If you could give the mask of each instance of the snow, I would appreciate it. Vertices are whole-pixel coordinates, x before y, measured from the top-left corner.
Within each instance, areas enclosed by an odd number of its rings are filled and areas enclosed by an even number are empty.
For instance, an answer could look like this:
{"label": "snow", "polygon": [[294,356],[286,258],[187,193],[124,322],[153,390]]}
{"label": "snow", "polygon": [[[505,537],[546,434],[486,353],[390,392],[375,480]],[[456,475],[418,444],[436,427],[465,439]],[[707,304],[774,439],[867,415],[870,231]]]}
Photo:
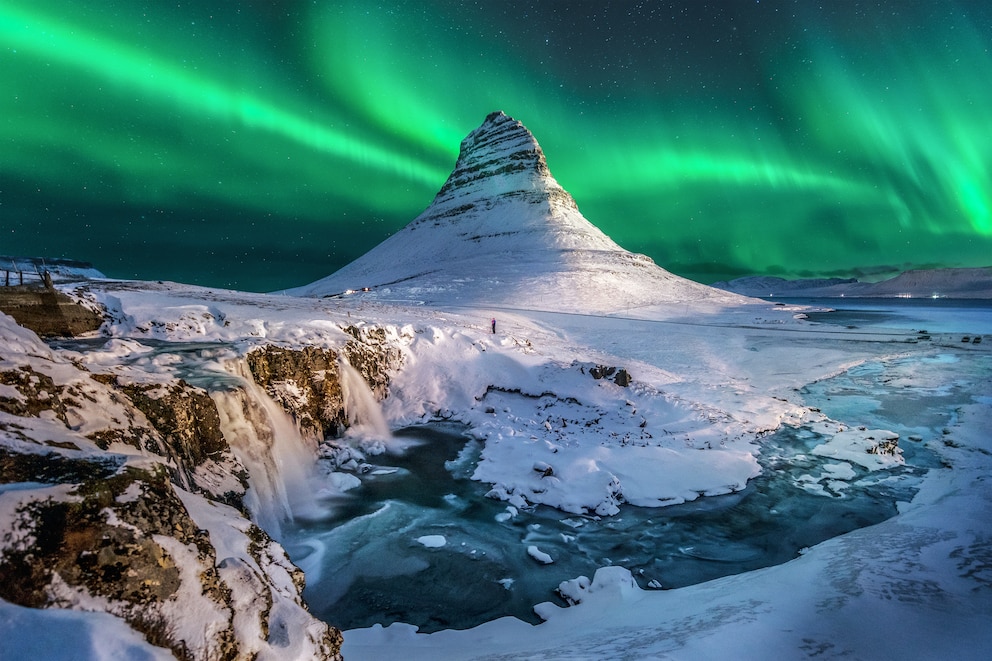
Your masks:
{"label": "snow", "polygon": [[846,460],[860,465],[871,470],[875,470],[903,464],[903,458],[899,452],[887,453],[879,450],[879,441],[895,441],[899,438],[898,434],[884,430],[850,430],[836,434],[827,443],[817,446],[812,450],[813,454]]}
{"label": "snow", "polygon": [[550,555],[540,550],[538,546],[534,545],[529,545],[527,548],[527,552],[530,557],[542,564],[552,564],[554,561]]}
{"label": "snow", "polygon": [[[171,331],[177,339],[253,344],[243,329],[267,328],[267,341],[339,346],[343,339],[338,327],[361,319],[387,328],[403,352],[403,368],[394,375],[382,411],[392,428],[443,415],[466,421],[485,447],[474,478],[491,482],[512,517],[516,507],[540,501],[570,512],[623,503],[609,497],[621,493],[627,502],[663,504],[737,489],[755,473],[760,434],[783,424],[824,425],[834,461],[810,482],[836,491],[852,474],[851,464],[877,468],[898,458],[862,452],[868,436],[883,437],[880,430],[848,430],[801,404],[795,390],[870,361],[910,355],[933,361],[961,347],[915,344],[912,330],[887,329],[882,336],[802,322],[770,305],[728,309],[672,324],[670,309],[660,319],[584,316],[506,309],[498,312],[499,333],[488,332],[493,310],[457,304],[441,309],[353,300],[333,301],[231,293],[213,303],[229,323],[192,336],[180,325]],[[973,442],[951,469],[930,471],[919,494],[894,520],[816,546],[785,565],[673,591],[644,591],[613,578],[572,608],[539,607],[548,621],[536,627],[506,618],[469,630],[419,634],[403,624],[345,632],[346,658],[472,658],[499,653],[543,658],[568,657],[607,658],[625,649],[632,659],[671,654],[688,659],[726,656],[726,640],[734,640],[742,656],[775,653],[790,658],[809,648],[885,658],[940,646],[963,658],[977,658],[972,650],[991,643],[976,614],[992,605],[949,555],[980,543],[982,512],[988,513],[990,494],[956,486],[957,480],[978,480],[990,441],[976,431],[990,426],[987,401],[962,412],[954,440]],[[115,293],[132,329],[164,327],[186,300],[221,294],[192,287],[121,283]],[[597,363],[629,369],[635,382],[627,389],[589,375]],[[871,620],[902,632],[911,623],[918,629],[881,642]],[[933,599],[961,604],[946,612]],[[835,602],[842,607],[825,611],[818,604]],[[969,345],[968,356],[986,356]],[[639,445],[643,429],[653,436]],[[600,427],[585,434],[586,422]]]}
{"label": "snow", "polygon": [[[347,338],[340,327],[357,321],[384,326],[403,352],[403,368],[394,375],[382,410],[391,428],[443,414],[466,422],[485,447],[475,477],[492,483],[507,501],[507,517],[528,503],[543,502],[566,511],[624,505],[610,493],[631,502],[663,504],[737,489],[754,474],[761,433],[780,425],[819,424],[836,431],[825,445],[835,460],[812,483],[850,480],[852,464],[870,467],[897,457],[862,452],[867,437],[884,438],[879,429],[847,430],[799,402],[796,389],[874,360],[911,355],[943,368],[950,354],[967,358],[947,365],[979,368],[989,360],[982,347],[912,343],[913,331],[893,329],[867,339],[856,331],[802,322],[768,304],[716,311],[693,320],[639,319],[503,310],[498,313],[500,332],[489,333],[491,311],[458,304],[442,309],[352,300],[334,301],[223,292],[173,284],[110,282],[92,287],[96,298],[115,299],[123,315],[106,330],[114,339],[99,351],[65,355],[91,356],[93,369],[125,369],[152,382],[176,375],[179,364],[126,362],[145,353],[144,337],[212,343],[244,351],[260,341],[254,329],[266,328],[266,341],[295,345],[341,346]],[[737,656],[779,655],[788,658],[816,649],[884,659],[939,649],[959,658],[977,658],[992,642],[981,614],[992,612],[985,569],[979,560],[992,499],[985,482],[992,442],[981,430],[992,428],[988,397],[962,410],[953,433],[955,445],[939,447],[954,467],[929,471],[918,496],[890,521],[818,545],[788,564],[673,591],[638,589],[609,572],[573,608],[538,607],[547,622],[535,627],[506,617],[470,630],[420,634],[403,625],[347,631],[345,658],[475,658],[496,653],[544,658],[607,658],[625,652],[631,659],[674,654],[684,659],[724,657],[731,639]],[[21,352],[3,351],[4,361],[31,365],[44,374],[59,370],[58,358],[34,338],[8,321],[0,329]],[[194,301],[205,299],[228,323],[191,326],[173,323]],[[101,623],[101,650],[130,644],[126,627],[102,625],[110,616],[71,614],[75,619]],[[626,368],[635,380],[627,389],[589,375],[589,367],[601,364]],[[39,434],[54,438],[61,425],[39,419],[30,422]],[[348,474],[329,486],[343,490],[356,478]],[[86,452],[96,449],[75,433],[71,438]],[[39,622],[58,617],[47,612],[33,615]],[[199,526],[215,527],[193,511]],[[879,636],[879,630],[900,631],[899,636]],[[917,378],[908,371],[901,386]]]}
{"label": "snow", "polygon": [[680,278],[655,265],[651,258],[626,251],[581,215],[575,202],[550,173],[543,152],[532,134],[521,124],[501,113],[494,113],[462,142],[460,155],[452,173],[429,207],[408,225],[357,260],[323,279],[286,292],[298,295],[450,306],[458,302],[490,308],[491,313],[506,308],[608,313],[640,307],[689,302],[701,308],[740,304],[748,299]]}
{"label": "snow", "polygon": [[172,661],[175,657],[167,650],[149,645],[140,634],[133,630],[121,619],[104,612],[81,612],[58,609],[37,609],[21,607],[0,599],[0,660],[28,659],[44,659],[48,661],[77,661],[84,658],[93,661],[114,661],[120,659],[139,661]]}
{"label": "snow", "polygon": [[347,491],[356,488],[361,485],[360,479],[350,473],[334,472],[327,476],[330,489],[329,493],[338,493]]}
{"label": "snow", "polygon": [[[217,568],[224,582],[231,590],[235,630],[240,640],[245,641],[241,651],[246,656],[255,655],[259,659],[305,658],[307,650],[299,633],[311,621],[301,604],[294,598],[295,592],[291,575],[287,569],[288,562],[279,550],[261,553],[270,563],[262,567],[249,550],[254,543],[250,536],[251,524],[234,509],[177,488],[177,492],[196,524],[209,532],[211,541],[216,551]],[[292,628],[298,634],[277,640],[270,636],[268,645],[262,643],[266,638],[259,613],[268,610],[266,605],[268,599],[272,600],[269,622],[271,628],[279,626]],[[212,613],[206,607],[203,614],[196,617],[201,622]],[[196,603],[196,599],[187,599],[186,604]],[[265,585],[263,577],[270,581],[269,587]],[[182,557],[182,553],[174,553],[172,557]]]}
{"label": "snow", "polygon": [[16,402],[24,402],[26,401],[23,395],[15,387],[8,385],[0,384],[0,399],[12,400]]}
{"label": "snow", "polygon": [[440,548],[446,545],[447,541],[443,535],[427,535],[418,537],[416,541],[427,548]]}
{"label": "snow", "polygon": [[921,658],[984,659],[992,639],[986,620],[992,602],[987,567],[964,549],[987,549],[987,522],[992,509],[992,494],[987,486],[989,438],[978,431],[992,423],[987,405],[971,406],[958,434],[978,442],[954,454],[971,457],[966,466],[934,471],[917,497],[899,516],[882,524],[824,542],[790,563],[673,591],[643,591],[634,584],[627,571],[619,567],[600,569],[592,582],[580,578],[562,591],[576,606],[564,609],[548,604],[537,609],[547,621],[535,628],[507,618],[468,631],[418,635],[401,625],[346,632],[345,653],[360,658],[488,658],[501,655],[551,659],[650,658],[708,659],[715,658],[802,658],[812,653],[878,659]]}
{"label": "snow", "polygon": [[[726,308],[672,322],[682,311],[665,309],[657,319],[644,309],[634,318],[471,307],[461,302],[442,308],[353,300],[310,299],[225,292],[175,284],[108,282],[90,286],[97,299],[114,300],[122,316],[106,330],[114,339],[95,352],[64,352],[68,358],[88,357],[91,369],[122,371],[153,384],[177,375],[182,365],[146,360],[147,338],[214,344],[243,352],[262,342],[339,347],[349,338],[340,328],[358,321],[384,327],[403,354],[402,368],[393,376],[382,414],[392,428],[442,415],[466,422],[485,446],[474,478],[490,482],[507,503],[506,515],[538,501],[567,511],[598,510],[606,516],[625,502],[662,505],[738,489],[755,473],[761,434],[782,425],[819,425],[835,431],[824,447],[835,461],[809,484],[837,491],[851,475],[850,464],[875,468],[898,457],[863,453],[868,436],[883,438],[878,429],[848,430],[801,404],[796,389],[873,361],[913,355],[942,367],[950,355],[961,355],[978,369],[988,359],[983,347],[915,343],[913,330],[893,328],[872,335],[804,322],[770,304]],[[940,646],[962,658],[977,658],[973,650],[992,643],[975,614],[992,609],[977,559],[992,497],[982,483],[990,440],[978,430],[992,428],[987,400],[963,410],[954,433],[953,469],[930,470],[920,493],[894,520],[816,546],[788,564],[675,591],[618,587],[597,591],[572,608],[540,607],[548,621],[536,627],[505,618],[471,630],[419,634],[403,624],[345,632],[346,658],[475,658],[485,653],[528,654],[535,658],[574,657],[577,649],[602,659],[625,649],[633,659],[668,654],[690,659],[726,655],[725,640],[734,640],[742,656],[775,653],[792,658],[809,647],[883,659]],[[29,334],[8,321],[0,329],[20,351],[3,351],[4,361],[32,365],[41,373],[59,372],[59,359]],[[193,301],[205,299],[226,324],[179,324]],[[595,365],[623,366],[635,379],[627,389],[589,374]],[[41,419],[28,419],[35,433],[55,438],[62,425]],[[865,623],[873,620],[903,634],[882,641]],[[330,480],[328,488],[344,490],[357,479],[350,475]],[[82,451],[96,451],[86,438],[71,436]],[[496,313],[500,331],[493,336],[487,324]],[[105,406],[114,406],[107,395],[93,389]],[[822,603],[838,603],[842,607],[823,612]],[[908,371],[901,386],[917,377]],[[118,636],[106,645],[126,644]]]}

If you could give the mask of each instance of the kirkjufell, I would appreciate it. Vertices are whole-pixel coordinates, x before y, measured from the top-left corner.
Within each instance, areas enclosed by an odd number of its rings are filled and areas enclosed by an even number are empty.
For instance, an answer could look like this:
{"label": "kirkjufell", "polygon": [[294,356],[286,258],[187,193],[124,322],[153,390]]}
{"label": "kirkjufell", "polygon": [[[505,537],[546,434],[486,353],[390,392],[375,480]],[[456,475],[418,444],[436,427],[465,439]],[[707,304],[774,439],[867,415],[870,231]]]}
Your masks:
{"label": "kirkjufell", "polygon": [[408,300],[431,304],[443,300],[463,303],[536,309],[552,300],[559,310],[613,312],[622,309],[677,303],[735,304],[745,298],[681,278],[657,266],[649,257],[624,250],[582,215],[573,197],[553,178],[541,146],[524,125],[501,112],[493,112],[462,141],[455,168],[426,210],[399,231],[355,261],[327,277],[287,293],[311,296],[331,296],[353,291],[368,299]]}

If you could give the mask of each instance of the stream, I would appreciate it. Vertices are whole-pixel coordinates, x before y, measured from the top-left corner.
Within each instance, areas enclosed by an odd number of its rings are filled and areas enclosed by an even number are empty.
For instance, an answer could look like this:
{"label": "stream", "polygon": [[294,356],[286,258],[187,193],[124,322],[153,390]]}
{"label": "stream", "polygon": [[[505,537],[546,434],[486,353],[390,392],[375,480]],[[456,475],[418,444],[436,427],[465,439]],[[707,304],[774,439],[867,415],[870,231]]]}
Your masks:
{"label": "stream", "polygon": [[[291,557],[307,574],[306,600],[316,615],[346,630],[403,621],[426,631],[467,628],[507,615],[537,623],[532,607],[545,600],[564,605],[554,591],[559,583],[612,564],[627,567],[643,589],[676,588],[785,562],[821,541],[891,518],[899,502],[911,500],[926,470],[940,464],[926,443],[937,440],[958,406],[973,400],[966,381],[956,377],[956,368],[966,368],[954,354],[943,355],[868,362],[834,378],[812,384],[801,392],[805,400],[839,422],[892,430],[899,434],[905,465],[871,472],[858,465],[812,454],[811,450],[828,439],[809,427],[784,427],[760,440],[762,473],[739,492],[661,508],[622,507],[620,515],[605,518],[572,515],[543,506],[519,512],[485,496],[489,486],[470,480],[482,446],[455,423],[438,423],[402,429],[394,434],[408,442],[404,451],[378,455],[357,487],[328,502],[328,516],[286,525],[283,542]],[[552,564],[539,564],[526,550],[533,545],[553,558]]]}

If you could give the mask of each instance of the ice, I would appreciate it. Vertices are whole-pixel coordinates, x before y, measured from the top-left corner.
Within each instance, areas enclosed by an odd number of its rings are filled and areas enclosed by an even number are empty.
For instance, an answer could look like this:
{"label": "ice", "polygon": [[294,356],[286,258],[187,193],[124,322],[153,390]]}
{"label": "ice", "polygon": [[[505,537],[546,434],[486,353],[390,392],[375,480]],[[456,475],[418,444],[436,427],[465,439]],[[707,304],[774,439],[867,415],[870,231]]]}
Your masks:
{"label": "ice", "polygon": [[552,556],[544,552],[536,545],[529,545],[527,548],[527,554],[539,563],[547,565],[554,562]]}
{"label": "ice", "polygon": [[[812,454],[847,460],[872,470],[901,465],[905,462],[897,445],[899,435],[885,430],[872,430],[864,429],[840,432],[836,434],[824,444],[818,445],[812,449]],[[894,446],[891,450],[884,449],[888,443]]]}
{"label": "ice", "polygon": [[446,538],[442,535],[425,535],[417,538],[417,542],[428,548],[440,548],[445,546],[447,542]]}
{"label": "ice", "polygon": [[[785,429],[765,440],[769,455],[760,459],[766,470],[738,492],[660,508],[623,507],[618,515],[606,517],[568,515],[546,507],[519,508],[485,497],[485,487],[467,478],[465,446],[475,443],[464,435],[464,425],[419,426],[395,432],[399,439],[422,438],[401,455],[384,455],[398,470],[389,475],[362,474],[362,484],[347,495],[356,511],[373,506],[372,515],[349,514],[347,502],[338,501],[338,518],[293,529],[286,540],[292,556],[307,572],[310,605],[347,627],[404,621],[431,632],[441,622],[459,629],[507,614],[533,622],[533,605],[554,598],[556,584],[608,564],[631,569],[643,587],[658,585],[676,588],[793,559],[805,548],[843,532],[887,518],[895,513],[895,500],[910,498],[917,481],[911,473],[888,485],[865,479],[869,472],[807,452],[829,437],[812,427]],[[400,557],[420,562],[403,571],[380,577],[355,559],[373,557],[392,564]],[[444,541],[444,555],[418,553],[425,540]],[[392,615],[376,608],[387,592]],[[788,464],[792,471],[767,469]],[[320,554],[314,551],[314,539],[320,539]],[[805,483],[796,484],[805,469]]]}

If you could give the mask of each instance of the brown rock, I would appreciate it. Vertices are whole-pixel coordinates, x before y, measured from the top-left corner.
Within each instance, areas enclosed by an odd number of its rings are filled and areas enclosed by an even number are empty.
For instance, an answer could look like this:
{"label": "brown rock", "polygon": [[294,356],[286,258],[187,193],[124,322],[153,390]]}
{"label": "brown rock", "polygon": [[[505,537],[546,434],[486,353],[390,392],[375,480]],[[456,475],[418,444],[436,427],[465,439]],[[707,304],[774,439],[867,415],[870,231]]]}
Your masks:
{"label": "brown rock", "polygon": [[56,290],[37,285],[20,285],[14,286],[0,287],[0,310],[14,318],[17,323],[33,331],[42,337],[53,337],[74,336],[99,329],[104,320],[103,315]]}

